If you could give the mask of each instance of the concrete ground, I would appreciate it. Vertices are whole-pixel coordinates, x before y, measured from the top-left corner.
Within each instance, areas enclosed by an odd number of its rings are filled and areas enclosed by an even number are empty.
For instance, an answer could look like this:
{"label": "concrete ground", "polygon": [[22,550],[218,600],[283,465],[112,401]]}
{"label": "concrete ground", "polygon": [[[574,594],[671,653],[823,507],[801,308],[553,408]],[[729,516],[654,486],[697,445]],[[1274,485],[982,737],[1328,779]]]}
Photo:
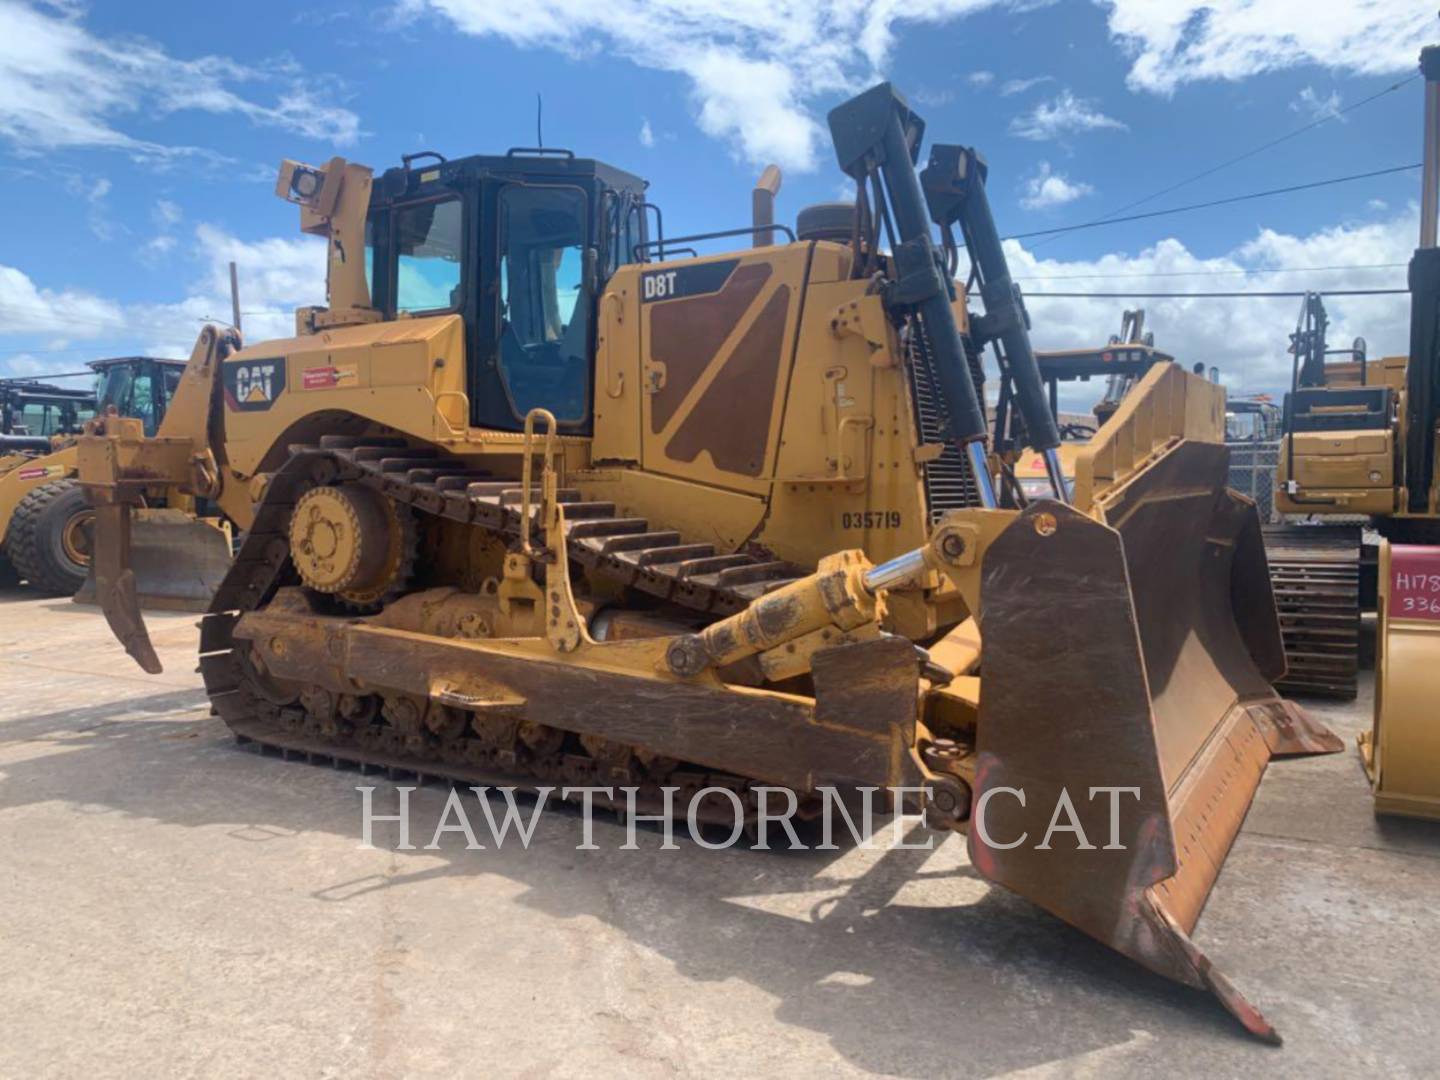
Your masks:
{"label": "concrete ground", "polygon": [[[1233,1075],[1261,1070],[1297,1075],[1427,1076],[1439,1071],[1440,826],[1376,821],[1354,752],[1272,766],[1195,936],[1221,969],[1260,1005],[1287,1039],[1280,1050],[1254,1043],[1208,996],[1164,982],[971,872],[958,840],[927,851],[801,853],[658,851],[661,835],[641,832],[639,851],[618,851],[624,830],[610,818],[596,824],[597,851],[578,851],[579,817],[563,810],[543,815],[531,846],[467,852],[453,835],[439,851],[393,851],[394,832],[377,831],[378,850],[360,847],[360,784],[376,784],[377,811],[397,804],[392,783],[241,751],[208,713],[194,668],[194,616],[151,617],[166,675],[147,678],[119,651],[95,610],[15,592],[0,601],[0,1076],[237,1075],[368,1076],[618,1074],[885,1074],[903,1076]],[[1368,721],[1369,694],[1352,706],[1315,708],[1348,741]],[[414,819],[432,830],[447,793],[432,786],[413,795]]]}

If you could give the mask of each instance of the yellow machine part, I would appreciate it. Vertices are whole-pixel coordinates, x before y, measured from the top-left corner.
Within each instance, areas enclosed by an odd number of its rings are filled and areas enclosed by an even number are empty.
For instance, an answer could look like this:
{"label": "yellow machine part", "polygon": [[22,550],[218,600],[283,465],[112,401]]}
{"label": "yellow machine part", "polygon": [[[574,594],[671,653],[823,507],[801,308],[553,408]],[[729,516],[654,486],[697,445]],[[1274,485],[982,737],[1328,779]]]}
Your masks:
{"label": "yellow machine part", "polygon": [[[1286,437],[1281,443],[1277,473],[1276,507],[1280,512],[1294,514],[1320,513],[1389,515],[1395,511],[1395,433],[1393,429],[1332,432],[1303,432]],[[1286,485],[1292,478],[1298,482],[1300,491],[1292,497]],[[1294,452],[1293,478],[1290,467],[1292,439]]]}
{"label": "yellow machine part", "polygon": [[[171,495],[172,507],[138,509],[135,518],[136,556],[132,561],[140,604],[147,609],[203,611],[229,566],[232,539],[229,525],[219,518],[201,518],[188,508],[193,501],[179,494]],[[79,448],[73,443],[47,455],[16,460],[0,476],[0,538],[7,537],[17,509],[28,496],[47,485],[79,478]],[[60,541],[70,562],[91,571],[75,596],[77,603],[95,603],[90,551],[93,514],[87,508],[65,523]]]}
{"label": "yellow machine part", "polygon": [[1440,547],[1392,544],[1382,540],[1379,567],[1379,612],[1374,723],[1371,731],[1359,737],[1362,759],[1372,784],[1376,812],[1440,820],[1440,667],[1435,661],[1440,654]]}
{"label": "yellow machine part", "polygon": [[40,457],[12,455],[5,459],[9,467],[0,472],[0,538],[5,534],[15,510],[23,498],[36,488],[56,480],[76,476],[78,471],[77,450],[73,445]]}

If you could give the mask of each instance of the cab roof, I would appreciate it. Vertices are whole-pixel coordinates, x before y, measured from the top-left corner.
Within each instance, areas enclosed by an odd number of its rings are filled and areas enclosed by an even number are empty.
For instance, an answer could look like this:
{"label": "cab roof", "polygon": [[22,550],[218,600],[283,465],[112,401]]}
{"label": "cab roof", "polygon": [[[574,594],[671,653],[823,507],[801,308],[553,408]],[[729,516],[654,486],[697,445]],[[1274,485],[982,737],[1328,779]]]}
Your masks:
{"label": "cab roof", "polygon": [[115,366],[148,362],[168,367],[182,368],[186,365],[187,361],[179,359],[142,356],[124,356],[98,359],[87,362],[88,366],[97,373]]}
{"label": "cab roof", "polygon": [[576,157],[571,151],[559,148],[540,149],[517,147],[502,155],[477,155],[447,160],[432,152],[406,156],[404,164],[386,170],[375,182],[371,204],[382,204],[487,178],[537,181],[551,183],[597,179],[614,189],[643,192],[649,183],[642,178],[594,159]]}

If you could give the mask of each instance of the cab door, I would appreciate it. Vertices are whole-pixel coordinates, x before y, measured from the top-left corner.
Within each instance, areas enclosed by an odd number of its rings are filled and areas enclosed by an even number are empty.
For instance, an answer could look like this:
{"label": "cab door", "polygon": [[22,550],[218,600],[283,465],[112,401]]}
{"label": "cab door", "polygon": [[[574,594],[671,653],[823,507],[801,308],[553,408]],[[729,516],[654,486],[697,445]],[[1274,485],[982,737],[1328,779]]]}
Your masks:
{"label": "cab door", "polygon": [[482,426],[518,431],[528,411],[539,406],[553,412],[563,432],[584,433],[590,429],[593,304],[591,277],[589,193],[580,185],[513,181],[495,184],[489,224],[483,234],[494,241],[480,298],[476,355],[480,370]]}

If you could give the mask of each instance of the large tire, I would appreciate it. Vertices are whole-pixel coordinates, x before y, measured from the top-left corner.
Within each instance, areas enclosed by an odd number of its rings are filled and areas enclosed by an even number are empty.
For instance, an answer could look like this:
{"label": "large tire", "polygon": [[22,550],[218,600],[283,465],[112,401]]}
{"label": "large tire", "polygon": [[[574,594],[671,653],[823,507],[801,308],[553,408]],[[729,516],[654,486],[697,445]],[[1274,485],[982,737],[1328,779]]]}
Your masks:
{"label": "large tire", "polygon": [[90,560],[81,545],[89,542],[80,526],[93,512],[83,489],[75,479],[66,478],[42,485],[29,492],[16,507],[5,539],[5,552],[18,574],[34,588],[60,595],[73,595],[84,584]]}

